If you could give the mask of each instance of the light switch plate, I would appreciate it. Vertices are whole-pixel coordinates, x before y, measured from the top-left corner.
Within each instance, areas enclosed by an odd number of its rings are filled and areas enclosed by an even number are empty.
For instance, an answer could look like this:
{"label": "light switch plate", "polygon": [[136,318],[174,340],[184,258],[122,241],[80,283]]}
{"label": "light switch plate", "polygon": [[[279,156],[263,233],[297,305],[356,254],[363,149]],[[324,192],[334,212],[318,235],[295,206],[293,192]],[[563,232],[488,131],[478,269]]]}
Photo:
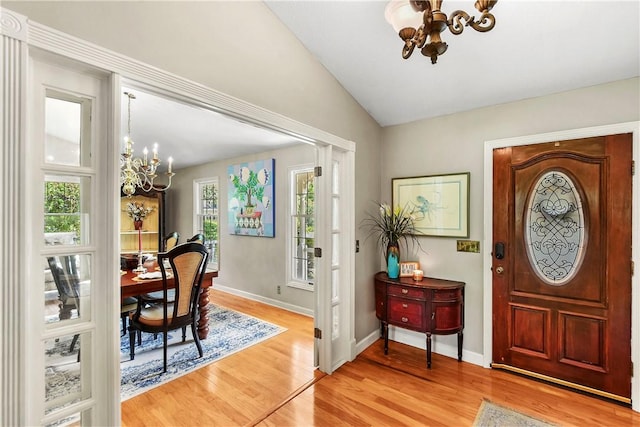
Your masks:
{"label": "light switch plate", "polygon": [[464,252],[479,253],[480,251],[480,243],[479,241],[469,240],[457,240],[457,251],[460,252]]}

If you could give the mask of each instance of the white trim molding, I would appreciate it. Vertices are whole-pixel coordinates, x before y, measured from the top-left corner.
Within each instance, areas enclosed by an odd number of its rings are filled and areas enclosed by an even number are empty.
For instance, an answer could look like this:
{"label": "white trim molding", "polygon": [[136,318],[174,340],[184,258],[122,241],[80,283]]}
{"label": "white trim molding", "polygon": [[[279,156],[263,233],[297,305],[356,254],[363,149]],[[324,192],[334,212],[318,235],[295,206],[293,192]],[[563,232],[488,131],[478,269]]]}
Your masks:
{"label": "white trim molding", "polygon": [[[2,270],[2,287],[0,293],[3,303],[3,314],[0,318],[0,327],[3,333],[0,343],[0,378],[3,390],[0,396],[0,425],[23,425],[28,418],[29,400],[26,395],[28,355],[20,328],[26,315],[17,308],[22,306],[27,255],[26,239],[27,227],[23,224],[26,211],[23,192],[27,178],[25,164],[25,154],[27,121],[26,110],[28,96],[29,54],[35,52],[53,61],[61,58],[77,62],[110,75],[110,119],[112,127],[107,138],[117,147],[120,110],[115,100],[122,82],[165,93],[196,106],[220,112],[240,120],[293,136],[315,145],[328,160],[333,149],[345,153],[347,177],[342,184],[351,197],[354,193],[355,143],[260,107],[222,93],[197,83],[40,24],[4,8],[0,8],[3,62],[2,83],[2,125],[3,144],[0,150],[0,164],[3,168],[0,186],[0,198],[4,206],[0,214],[3,231],[2,247],[4,256],[0,262]],[[349,250],[345,251],[343,267],[349,274],[348,295],[354,296],[355,240],[353,199],[346,206],[351,217],[345,236],[348,240]],[[119,391],[117,387],[112,387],[102,404],[105,411],[93,414],[90,423],[112,425],[120,419]],[[118,154],[112,148],[105,159],[108,171],[104,187],[108,193],[117,183]],[[113,328],[110,320],[118,315],[116,311],[117,288],[114,288],[104,316],[96,317],[96,329]],[[351,299],[348,319],[349,343],[355,354],[353,299]],[[118,358],[105,356],[105,362],[116,379],[119,367]],[[104,263],[112,266],[117,257],[117,244],[110,240],[107,249],[112,256]],[[105,234],[117,235],[117,220],[109,220]],[[114,203],[109,212],[114,213],[117,209]],[[320,351],[329,359],[332,353]]]}
{"label": "white trim molding", "polygon": [[[547,133],[495,140],[485,141],[484,148],[484,248],[491,248],[493,244],[492,239],[493,233],[492,224],[493,212],[492,208],[493,196],[493,150],[499,148],[543,143],[547,142],[601,136],[624,133],[633,133],[633,160],[636,164],[640,164],[640,122],[626,122],[615,124]],[[489,368],[492,360],[492,295],[491,250],[483,252],[483,312],[484,318],[483,339],[484,367]],[[632,331],[631,354],[632,363],[636,366],[640,366],[640,307],[640,281],[635,274],[632,278],[632,312],[631,327]],[[632,260],[637,266],[640,259],[640,223],[638,213],[640,198],[640,191],[637,174],[632,177],[633,190],[632,197]],[[631,393],[632,409],[640,413],[640,375],[635,374],[632,378],[632,388]]]}
{"label": "white trim molding", "polygon": [[22,42],[26,42],[28,38],[28,26],[27,17],[12,11],[4,8],[0,8],[0,34]]}
{"label": "white trim molding", "polygon": [[3,68],[1,73],[0,94],[2,101],[0,129],[2,136],[2,146],[0,150],[0,166],[2,170],[2,177],[0,181],[0,201],[3,207],[0,211],[0,221],[2,228],[0,267],[2,284],[0,290],[0,299],[3,303],[0,324],[2,335],[0,343],[0,382],[2,389],[0,396],[0,425],[20,425],[25,413],[25,403],[22,397],[25,383],[24,374],[25,367],[23,331],[25,315],[19,311],[25,294],[20,279],[25,267],[25,245],[23,220],[24,206],[20,196],[25,175],[23,163],[26,122],[27,70],[28,47],[25,42],[27,35],[27,22],[26,17],[1,8],[0,16],[2,39],[2,54]]}

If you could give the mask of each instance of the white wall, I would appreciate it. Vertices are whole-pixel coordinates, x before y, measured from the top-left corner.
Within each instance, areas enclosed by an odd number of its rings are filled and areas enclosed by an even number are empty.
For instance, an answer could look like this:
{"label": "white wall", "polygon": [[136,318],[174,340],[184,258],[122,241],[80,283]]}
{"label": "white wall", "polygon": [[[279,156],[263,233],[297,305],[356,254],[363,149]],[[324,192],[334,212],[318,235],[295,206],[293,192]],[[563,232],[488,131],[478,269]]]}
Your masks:
{"label": "white wall", "polygon": [[[638,78],[603,85],[455,114],[384,129],[382,180],[382,199],[390,202],[391,194],[390,180],[395,177],[416,176],[461,172],[470,172],[470,239],[482,241],[484,221],[492,221],[483,217],[483,153],[484,141],[563,130],[640,120],[640,82]],[[481,354],[483,350],[482,335],[483,321],[482,254],[457,252],[455,238],[421,238],[421,245],[425,251],[417,256],[426,275],[466,282],[466,294],[464,342],[465,350]],[[455,346],[455,336],[437,338],[438,342]],[[481,247],[481,253],[492,248]]]}
{"label": "white wall", "polygon": [[[222,160],[178,170],[167,196],[167,230],[179,231],[181,243],[193,234],[193,180],[201,178],[218,177],[220,190],[219,199],[219,240],[220,256],[219,275],[214,285],[227,287],[237,291],[298,307],[312,312],[314,308],[314,293],[286,286],[286,243],[287,207],[289,190],[288,167],[296,165],[314,163],[315,151],[313,145],[301,144],[290,148],[264,152],[247,156]],[[275,238],[230,235],[227,224],[228,215],[227,211],[229,179],[227,169],[230,165],[259,160],[275,158]],[[281,286],[281,294],[277,294],[277,286]]]}
{"label": "white wall", "polygon": [[[39,2],[3,1],[2,6],[27,16],[32,20],[200,83],[206,86],[331,133],[356,143],[356,195],[355,200],[356,224],[360,224],[371,201],[379,199],[380,179],[378,171],[380,164],[381,128],[298,41],[261,1],[154,2],[74,1]],[[357,236],[361,241],[361,251],[356,257],[355,301],[356,307],[355,334],[358,341],[377,328],[377,320],[370,315],[374,304],[372,277],[379,267],[373,244],[362,245],[363,236]]]}

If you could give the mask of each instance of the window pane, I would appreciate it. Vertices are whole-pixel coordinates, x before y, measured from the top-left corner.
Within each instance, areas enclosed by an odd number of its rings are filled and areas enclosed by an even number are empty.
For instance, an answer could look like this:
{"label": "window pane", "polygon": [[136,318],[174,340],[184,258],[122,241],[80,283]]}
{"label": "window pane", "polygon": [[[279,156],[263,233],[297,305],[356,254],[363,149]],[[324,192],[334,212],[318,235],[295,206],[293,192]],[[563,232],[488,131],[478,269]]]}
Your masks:
{"label": "window pane", "polygon": [[90,361],[90,341],[91,337],[89,333],[61,336],[44,341],[45,378],[45,394],[46,408],[45,413],[50,413],[55,410],[65,407],[76,402],[90,398],[89,376],[84,377],[83,372],[89,372],[82,366]]}
{"label": "window pane", "polygon": [[91,256],[86,255],[62,255],[45,257],[43,261],[44,269],[44,311],[45,315],[44,320],[47,327],[52,327],[61,322],[71,321],[81,318],[85,320],[90,320],[91,274]]}
{"label": "window pane", "polygon": [[89,148],[83,148],[89,145],[89,138],[83,138],[84,131],[90,128],[89,118],[90,100],[69,95],[54,94],[50,91],[45,101],[45,147],[44,151],[45,163],[52,164],[74,166],[88,166],[89,154]]}
{"label": "window pane", "polygon": [[314,245],[314,217],[315,203],[313,170],[311,168],[292,172],[292,200],[291,198],[293,208],[291,225],[293,238],[292,245],[292,276],[293,280],[301,281],[312,285],[315,275],[315,271],[313,251]]}
{"label": "window pane", "polygon": [[50,176],[45,176],[44,189],[44,237],[45,245],[76,245],[89,243],[89,214],[90,178],[73,176]]}
{"label": "window pane", "polygon": [[198,199],[195,207],[197,219],[197,232],[202,233],[205,237],[204,245],[208,248],[209,255],[208,263],[217,265],[219,260],[218,239],[218,226],[219,222],[218,215],[218,185],[217,178],[210,181],[197,183],[198,195]]}

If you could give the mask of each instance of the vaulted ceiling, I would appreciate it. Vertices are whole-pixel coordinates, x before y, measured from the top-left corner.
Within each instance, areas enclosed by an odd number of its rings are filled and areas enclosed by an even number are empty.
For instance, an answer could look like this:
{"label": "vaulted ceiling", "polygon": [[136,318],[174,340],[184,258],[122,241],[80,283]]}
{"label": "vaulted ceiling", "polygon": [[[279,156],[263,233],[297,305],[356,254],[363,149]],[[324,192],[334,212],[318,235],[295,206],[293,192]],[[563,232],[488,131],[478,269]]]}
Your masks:
{"label": "vaulted ceiling", "polygon": [[[640,74],[640,1],[498,1],[492,11],[496,19],[495,29],[480,34],[468,26],[459,36],[446,31],[441,35],[449,47],[434,66],[418,49],[406,60],[401,58],[402,41],[384,18],[385,1],[267,1],[266,5],[382,127],[428,118],[635,77]],[[290,137],[245,124],[213,112],[192,107],[138,91],[132,106],[132,137],[143,147],[161,139],[160,150],[163,158],[180,151],[177,168],[209,160],[239,156],[263,148],[266,139],[273,149],[293,144],[295,140]],[[478,16],[472,1],[443,0],[442,10],[448,14],[458,8]],[[180,147],[188,132],[192,156]]]}

